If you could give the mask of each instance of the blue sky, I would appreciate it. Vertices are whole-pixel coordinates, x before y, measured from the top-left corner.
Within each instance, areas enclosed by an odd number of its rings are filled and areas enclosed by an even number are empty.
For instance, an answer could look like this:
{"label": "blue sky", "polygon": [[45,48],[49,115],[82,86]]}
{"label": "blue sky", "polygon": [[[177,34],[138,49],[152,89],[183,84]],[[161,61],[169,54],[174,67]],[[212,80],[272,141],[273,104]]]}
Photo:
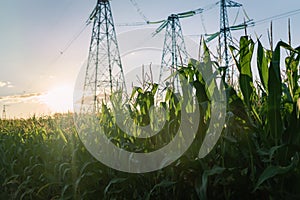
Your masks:
{"label": "blue sky", "polygon": [[[57,91],[62,86],[72,86],[80,69],[87,57],[92,26],[88,26],[78,38],[68,47],[69,42],[78,34],[96,4],[96,0],[24,0],[20,1],[14,0],[1,0],[0,6],[0,106],[7,104],[7,114],[12,117],[17,116],[27,116],[34,113],[51,112],[51,108],[44,97],[51,91]],[[166,18],[169,14],[197,9],[214,3],[218,1],[190,0],[135,0],[144,14],[150,21],[154,21]],[[249,17],[256,21],[300,8],[300,1],[292,0],[275,0],[271,1],[245,0],[239,0]],[[186,36],[203,34],[204,32],[211,33],[218,31],[219,27],[219,8],[217,7],[201,14],[181,21],[183,32]],[[111,3],[115,24],[142,22],[143,18],[139,14],[129,0],[113,0]],[[282,40],[287,41],[287,18],[273,21],[274,35],[274,41]],[[248,29],[249,34],[255,39],[257,35],[262,35],[261,40],[268,48],[267,31],[270,20]],[[294,46],[300,46],[300,20],[299,15],[291,16],[292,34],[292,41]],[[144,28],[155,28],[159,25],[131,27],[116,26],[117,34],[121,34],[127,31]],[[232,24],[239,9],[234,8],[229,10],[230,21]],[[242,22],[244,16],[241,8],[236,24]],[[237,39],[244,31],[239,31],[231,34]],[[209,46],[215,48],[213,41]],[[198,37],[191,37],[197,42]],[[127,47],[120,47],[121,51]]]}

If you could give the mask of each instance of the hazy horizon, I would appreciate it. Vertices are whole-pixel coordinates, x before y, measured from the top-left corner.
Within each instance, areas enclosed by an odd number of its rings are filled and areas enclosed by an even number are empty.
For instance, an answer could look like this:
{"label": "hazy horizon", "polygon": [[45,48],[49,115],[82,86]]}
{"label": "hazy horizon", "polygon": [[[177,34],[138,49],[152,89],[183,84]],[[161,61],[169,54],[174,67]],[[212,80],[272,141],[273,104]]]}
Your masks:
{"label": "hazy horizon", "polygon": [[[0,35],[0,99],[1,117],[3,105],[6,105],[6,116],[10,118],[25,117],[35,115],[47,115],[52,113],[73,111],[73,91],[76,78],[88,55],[91,33],[92,23],[83,30],[85,24],[96,3],[96,0],[80,1],[69,0],[53,1],[29,0],[25,1],[0,1],[0,24],[2,28]],[[142,61],[148,63],[152,61],[158,65],[161,58],[159,49],[163,47],[163,30],[155,40],[150,39],[150,33],[160,24],[141,26],[120,26],[120,24],[127,23],[144,22],[143,18],[129,1],[113,0],[111,4],[121,55],[125,65],[138,65],[142,64],[137,58],[143,59],[145,55],[152,55],[151,59],[146,59]],[[253,27],[248,28],[248,34],[254,39],[259,36],[265,47],[269,48],[267,31],[271,25],[268,18],[300,8],[300,2],[291,0],[283,1],[275,1],[271,3],[256,0],[252,1],[240,0],[239,3],[243,4],[243,8],[239,9],[233,8],[228,8],[230,25],[242,23],[245,17],[243,9],[247,12],[247,15],[255,21],[266,20]],[[193,10],[216,3],[218,1],[188,0],[183,2],[167,0],[163,1],[156,1],[136,0],[145,17],[152,21],[166,19],[169,14]],[[218,32],[219,28],[219,6],[208,11],[190,18],[181,19],[183,34],[197,45],[199,40],[201,34]],[[287,16],[280,19],[273,19],[273,25],[274,43],[281,40],[288,41]],[[300,33],[299,16],[293,14],[291,21],[292,45],[300,46],[300,38],[296,35]],[[137,48],[150,48],[140,53],[136,53],[134,57],[129,57],[126,53]],[[244,30],[232,32],[232,36],[237,39],[244,34]],[[207,43],[212,50],[216,49],[217,41]],[[145,41],[133,46],[134,40]],[[198,50],[197,46],[192,53],[194,57]],[[132,34],[131,39],[127,41],[127,34]],[[145,42],[146,40],[153,41],[151,46]],[[142,31],[149,28],[147,35]],[[80,36],[76,37],[82,29]]]}

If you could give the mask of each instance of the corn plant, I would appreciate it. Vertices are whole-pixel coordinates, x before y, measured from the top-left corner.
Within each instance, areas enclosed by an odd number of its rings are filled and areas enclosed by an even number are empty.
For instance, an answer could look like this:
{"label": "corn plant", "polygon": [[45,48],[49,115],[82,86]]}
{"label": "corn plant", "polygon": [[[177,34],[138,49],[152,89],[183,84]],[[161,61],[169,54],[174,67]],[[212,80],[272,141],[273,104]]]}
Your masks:
{"label": "corn plant", "polygon": [[[212,76],[219,76],[218,63],[212,60],[207,45],[203,45],[203,59],[198,62],[190,62],[187,66],[179,68],[178,73],[193,87],[195,91],[183,91],[183,95],[195,95],[200,111],[199,126],[195,140],[184,155],[167,167],[155,172],[140,174],[131,174],[113,170],[96,160],[87,150],[82,143],[75,128],[72,114],[58,114],[52,117],[33,117],[29,119],[0,120],[0,199],[242,199],[299,199],[300,171],[299,159],[300,145],[300,91],[299,70],[300,48],[294,48],[283,42],[279,42],[273,51],[264,48],[260,41],[254,42],[250,37],[242,37],[238,48],[231,47],[239,78],[237,88],[226,84],[227,104],[225,124],[221,137],[213,149],[206,157],[199,159],[198,154],[211,119],[211,100],[213,81],[207,83],[203,80],[204,75],[198,70],[201,66]],[[127,150],[139,152],[149,152],[166,145],[174,136],[178,129],[182,112],[190,110],[189,106],[184,107],[179,104],[180,97],[171,90],[166,91],[166,98],[156,106],[154,99],[159,87],[153,83],[149,83],[143,88],[135,88],[131,96],[131,103],[123,106],[137,125],[148,125],[152,118],[151,107],[155,106],[168,111],[165,116],[165,123],[159,133],[153,137],[142,139],[129,136],[117,126],[116,120],[110,107],[104,104],[98,121],[112,142]],[[253,71],[255,61],[259,79],[255,81]],[[286,50],[285,61],[280,61],[284,56],[282,50]],[[129,122],[124,120],[124,124]]]}

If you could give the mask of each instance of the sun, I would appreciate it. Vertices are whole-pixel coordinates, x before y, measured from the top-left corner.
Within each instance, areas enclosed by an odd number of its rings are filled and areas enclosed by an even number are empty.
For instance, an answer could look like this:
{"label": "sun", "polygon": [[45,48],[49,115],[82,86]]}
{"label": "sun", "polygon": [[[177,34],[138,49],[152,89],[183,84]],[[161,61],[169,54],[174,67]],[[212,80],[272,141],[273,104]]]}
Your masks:
{"label": "sun", "polygon": [[46,104],[53,113],[59,113],[71,111],[73,110],[73,93],[74,89],[72,86],[68,85],[62,85],[58,87],[48,91],[46,94],[41,97],[41,101]]}

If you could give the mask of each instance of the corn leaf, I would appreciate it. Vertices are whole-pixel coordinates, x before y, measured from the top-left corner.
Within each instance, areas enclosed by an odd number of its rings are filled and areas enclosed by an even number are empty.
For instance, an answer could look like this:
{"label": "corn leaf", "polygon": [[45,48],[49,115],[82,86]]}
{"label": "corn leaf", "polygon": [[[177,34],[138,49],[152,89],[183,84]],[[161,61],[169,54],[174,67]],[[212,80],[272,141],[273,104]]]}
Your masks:
{"label": "corn leaf", "polygon": [[270,60],[267,56],[267,52],[264,49],[260,41],[258,41],[257,56],[257,65],[260,78],[262,84],[267,94],[268,88],[268,77],[269,79],[268,67]]}
{"label": "corn leaf", "polygon": [[262,183],[271,178],[277,175],[284,174],[294,169],[297,165],[299,161],[299,156],[297,152],[292,159],[292,160],[291,164],[285,167],[279,166],[274,166],[272,165],[267,167],[260,176],[256,184],[254,191],[256,191]]}
{"label": "corn leaf", "polygon": [[251,98],[253,91],[253,84],[251,67],[251,63],[254,47],[254,42],[246,36],[240,38],[240,56],[239,60],[240,66],[240,76],[239,78],[240,86],[244,99],[244,101],[248,108],[251,108]]}
{"label": "corn leaf", "polygon": [[272,60],[270,64],[269,71],[268,89],[269,93],[268,100],[268,117],[270,132],[271,136],[275,139],[275,144],[278,145],[279,139],[283,131],[283,123],[282,121],[280,108],[281,106],[282,84],[282,82],[280,70],[280,50],[281,46],[285,47],[289,46],[283,42],[279,42],[276,47],[274,53],[273,51]]}

